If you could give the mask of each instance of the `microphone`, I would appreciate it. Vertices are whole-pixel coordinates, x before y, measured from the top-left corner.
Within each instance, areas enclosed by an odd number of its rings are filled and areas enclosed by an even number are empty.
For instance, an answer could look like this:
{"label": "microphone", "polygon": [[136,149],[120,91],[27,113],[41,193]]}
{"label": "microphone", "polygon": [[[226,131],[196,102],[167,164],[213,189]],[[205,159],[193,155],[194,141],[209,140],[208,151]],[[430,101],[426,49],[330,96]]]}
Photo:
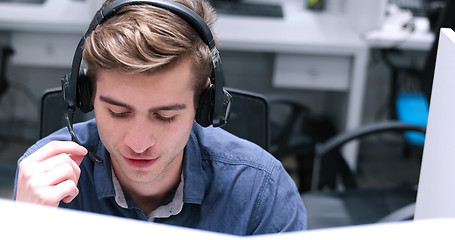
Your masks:
{"label": "microphone", "polygon": [[[74,109],[70,107],[68,107],[66,112],[64,112],[64,116],[66,121],[66,125],[69,132],[73,141],[82,146],[82,145],[77,137],[74,132],[73,127],[73,123]],[[89,151],[86,156],[91,160],[96,163],[102,166],[104,165],[104,161],[103,159],[93,152],[91,152]]]}

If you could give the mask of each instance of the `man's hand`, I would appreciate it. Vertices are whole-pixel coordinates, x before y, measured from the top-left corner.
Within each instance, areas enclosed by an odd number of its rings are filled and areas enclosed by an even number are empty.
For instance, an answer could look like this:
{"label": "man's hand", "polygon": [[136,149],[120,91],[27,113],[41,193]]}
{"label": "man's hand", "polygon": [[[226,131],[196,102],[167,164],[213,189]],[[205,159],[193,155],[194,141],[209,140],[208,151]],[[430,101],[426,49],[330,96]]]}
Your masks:
{"label": "man's hand", "polygon": [[66,141],[52,141],[21,161],[18,166],[17,189],[16,200],[20,201],[58,207],[60,201],[67,203],[71,202],[79,193],[77,186],[80,174],[80,170],[79,166],[88,150],[74,142]]}

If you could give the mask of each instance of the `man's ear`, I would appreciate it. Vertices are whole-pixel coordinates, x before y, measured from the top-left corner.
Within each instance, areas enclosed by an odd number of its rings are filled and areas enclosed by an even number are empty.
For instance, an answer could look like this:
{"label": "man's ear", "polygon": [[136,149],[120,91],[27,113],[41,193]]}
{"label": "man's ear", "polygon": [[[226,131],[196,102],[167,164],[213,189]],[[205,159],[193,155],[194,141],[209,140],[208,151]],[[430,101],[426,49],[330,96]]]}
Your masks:
{"label": "man's ear", "polygon": [[203,89],[205,90],[206,88],[210,86],[211,80],[210,82],[210,78],[207,78],[207,80],[205,84]]}

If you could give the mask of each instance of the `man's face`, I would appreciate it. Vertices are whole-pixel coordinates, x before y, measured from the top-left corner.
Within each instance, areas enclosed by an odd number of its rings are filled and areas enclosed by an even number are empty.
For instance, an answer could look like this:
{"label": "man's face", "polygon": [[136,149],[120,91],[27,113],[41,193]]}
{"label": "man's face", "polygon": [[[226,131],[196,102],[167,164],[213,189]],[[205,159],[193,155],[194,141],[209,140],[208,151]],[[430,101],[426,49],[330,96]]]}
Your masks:
{"label": "man's face", "polygon": [[97,73],[96,92],[94,98],[94,107],[100,138],[110,154],[113,167],[117,176],[123,185],[127,183],[132,186],[162,181],[168,175],[180,174],[184,148],[188,140],[195,117],[194,92],[191,84],[192,79],[189,61],[182,61],[173,67],[153,74],[131,74],[110,70],[102,70]]}

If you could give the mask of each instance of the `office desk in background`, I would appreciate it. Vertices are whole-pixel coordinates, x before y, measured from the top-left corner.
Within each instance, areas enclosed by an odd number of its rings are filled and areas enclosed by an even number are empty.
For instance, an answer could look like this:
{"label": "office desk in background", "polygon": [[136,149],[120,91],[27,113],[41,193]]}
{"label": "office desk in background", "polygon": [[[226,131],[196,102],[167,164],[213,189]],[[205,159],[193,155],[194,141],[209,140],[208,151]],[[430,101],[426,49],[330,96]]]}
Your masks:
{"label": "office desk in background", "polygon": [[[324,109],[336,122],[339,130],[352,129],[361,125],[366,70],[368,54],[368,47],[352,26],[352,22],[343,13],[319,12],[308,11],[304,6],[304,1],[298,0],[282,0],[284,18],[245,17],[220,14],[214,30],[220,41],[220,51],[226,50],[274,53],[274,62],[272,84],[275,88],[311,90],[329,95],[324,101]],[[74,49],[97,7],[90,1],[47,0],[43,6],[30,6],[14,4],[0,3],[0,30],[10,31],[12,45],[16,52],[12,59],[12,64],[39,67],[70,67]],[[356,151],[354,146],[346,153],[353,157]],[[266,1],[277,2],[273,0]]]}
{"label": "office desk in background", "polygon": [[412,27],[402,27],[403,23],[388,23],[385,21],[384,25],[380,26],[376,29],[365,32],[363,37],[370,48],[386,49],[397,48],[395,49],[414,51],[428,51],[431,47],[435,38],[434,33],[430,31],[428,19],[423,17],[414,17]]}

